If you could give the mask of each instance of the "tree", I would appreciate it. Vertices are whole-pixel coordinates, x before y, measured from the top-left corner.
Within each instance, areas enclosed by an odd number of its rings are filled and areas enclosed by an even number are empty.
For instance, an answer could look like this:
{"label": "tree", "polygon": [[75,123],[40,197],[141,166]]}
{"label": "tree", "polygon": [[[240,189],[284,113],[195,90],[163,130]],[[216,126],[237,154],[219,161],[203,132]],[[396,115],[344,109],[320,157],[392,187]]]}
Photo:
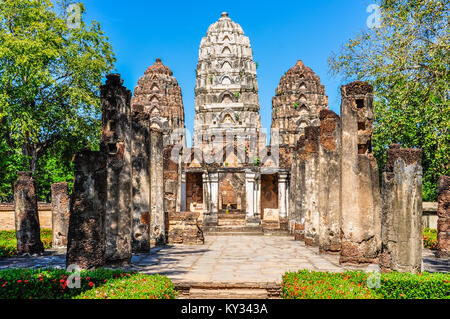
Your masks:
{"label": "tree", "polygon": [[423,190],[424,200],[436,200],[437,194],[436,185],[439,175],[449,175],[449,163],[450,141],[449,131],[450,123],[449,84],[450,41],[449,36],[449,0],[380,0],[381,26],[363,31],[345,45],[338,54],[334,53],[330,56],[329,63],[332,75],[341,75],[343,80],[361,80],[370,82],[375,88],[374,110],[375,117],[373,141],[374,151],[380,166],[384,167],[386,150],[390,143],[400,143],[405,147],[423,148]]}
{"label": "tree", "polygon": [[[10,193],[4,189],[15,177],[15,171],[21,169],[31,170],[38,178],[38,184],[45,179],[49,182],[71,179],[70,159],[78,149],[98,144],[100,129],[100,107],[99,90],[103,77],[113,69],[115,57],[108,39],[101,29],[100,24],[94,21],[88,27],[81,18],[76,26],[66,10],[66,1],[58,2],[56,6],[49,0],[0,0],[0,133],[2,140],[0,144],[0,200]],[[80,18],[85,12],[84,6],[78,3]]]}

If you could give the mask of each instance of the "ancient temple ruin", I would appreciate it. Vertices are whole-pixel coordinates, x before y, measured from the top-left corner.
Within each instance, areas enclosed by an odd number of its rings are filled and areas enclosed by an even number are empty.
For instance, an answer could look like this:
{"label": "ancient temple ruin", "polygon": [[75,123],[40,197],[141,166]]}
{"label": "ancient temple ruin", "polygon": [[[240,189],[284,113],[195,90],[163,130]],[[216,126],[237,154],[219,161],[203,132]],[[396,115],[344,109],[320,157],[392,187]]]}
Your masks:
{"label": "ancient temple ruin", "polygon": [[[119,74],[110,74],[101,90],[103,125],[100,151],[81,150],[74,156],[75,178],[69,207],[55,206],[55,216],[63,216],[60,225],[67,224],[65,215],[70,208],[68,232],[60,231],[63,243],[67,242],[67,264],[75,263],[85,269],[105,265],[123,265],[129,263],[133,253],[149,252],[153,246],[169,244],[204,244],[205,235],[234,235],[239,234],[291,236],[309,246],[316,246],[321,253],[339,254],[341,264],[379,264],[383,270],[421,271],[421,219],[422,209],[421,150],[402,149],[400,145],[392,145],[388,152],[388,164],[382,180],[372,151],[373,113],[373,86],[357,81],[341,87],[341,116],[329,110],[327,96],[318,76],[300,60],[282,76],[273,99],[270,144],[266,145],[267,132],[261,126],[256,65],[249,40],[240,25],[232,21],[226,12],[219,20],[210,26],[201,42],[196,73],[194,133],[192,147],[187,148],[181,88],[169,67],[159,59],[140,78],[133,95],[123,85]],[[32,202],[23,214],[25,190],[17,195],[17,217],[33,221],[27,229],[35,229],[35,209]],[[448,242],[445,232],[448,222],[444,211],[442,215],[440,239],[443,255],[448,253]],[[29,175],[22,174],[17,189],[26,184],[32,194]],[[441,200],[447,200],[448,181],[441,182]],[[23,246],[39,251],[40,245],[34,238]]]}

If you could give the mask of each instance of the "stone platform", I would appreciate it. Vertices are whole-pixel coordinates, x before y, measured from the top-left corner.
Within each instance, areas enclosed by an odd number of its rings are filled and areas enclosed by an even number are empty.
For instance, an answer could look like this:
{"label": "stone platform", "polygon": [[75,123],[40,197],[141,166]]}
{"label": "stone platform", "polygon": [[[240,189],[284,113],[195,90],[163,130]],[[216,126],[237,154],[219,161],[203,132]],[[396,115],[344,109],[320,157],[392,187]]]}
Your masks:
{"label": "stone platform", "polygon": [[[301,242],[296,242],[290,237],[252,236],[206,236],[204,246],[179,245],[154,248],[151,254],[138,254],[133,256],[131,267],[124,269],[132,269],[148,274],[161,274],[166,275],[179,285],[194,283],[205,283],[212,284],[216,283],[267,284],[279,284],[284,273],[288,271],[296,271],[302,269],[320,271],[341,272],[352,268],[339,266],[337,255],[331,255],[319,254],[317,248],[307,247]],[[38,257],[19,257],[0,260],[0,269],[19,268],[65,267],[65,258],[64,251],[46,251],[44,256]],[[430,272],[450,272],[450,259],[436,259],[430,250],[423,250],[424,270]]]}

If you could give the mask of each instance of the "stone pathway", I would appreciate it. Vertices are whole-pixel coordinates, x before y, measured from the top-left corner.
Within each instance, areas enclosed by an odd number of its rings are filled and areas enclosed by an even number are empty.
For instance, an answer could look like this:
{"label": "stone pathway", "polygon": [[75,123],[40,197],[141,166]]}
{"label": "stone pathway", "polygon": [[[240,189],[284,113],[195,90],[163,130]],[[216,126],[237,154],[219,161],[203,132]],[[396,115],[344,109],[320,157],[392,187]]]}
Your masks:
{"label": "stone pathway", "polygon": [[[138,254],[133,256],[131,269],[137,270],[147,274],[164,274],[176,282],[181,283],[198,282],[221,283],[266,283],[270,282],[281,283],[281,276],[287,271],[296,271],[300,269],[306,269],[320,271],[340,272],[352,268],[340,266],[338,262],[339,256],[333,255],[319,254],[317,248],[306,247],[302,242],[296,242],[290,237],[252,236],[212,236],[207,238],[204,246],[194,246],[180,245],[155,248],[151,254]],[[62,251],[48,251],[43,257],[19,257],[0,260],[0,269],[11,268],[18,268],[65,267],[65,256]],[[450,272],[450,260],[436,259],[430,250],[424,250],[424,270],[431,272],[437,271],[444,272]]]}

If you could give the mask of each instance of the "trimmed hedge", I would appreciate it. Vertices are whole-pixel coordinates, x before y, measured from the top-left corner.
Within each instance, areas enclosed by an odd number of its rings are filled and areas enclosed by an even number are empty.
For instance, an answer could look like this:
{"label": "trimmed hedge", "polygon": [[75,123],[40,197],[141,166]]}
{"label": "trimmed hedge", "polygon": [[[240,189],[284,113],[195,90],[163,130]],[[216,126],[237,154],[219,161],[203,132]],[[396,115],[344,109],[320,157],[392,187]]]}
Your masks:
{"label": "trimmed hedge", "polygon": [[[91,271],[82,271],[80,274],[80,288],[68,288],[68,282],[70,274],[64,270],[54,269],[9,269],[11,270],[0,270],[0,299],[70,299],[79,296],[82,298],[113,298],[114,294],[119,295],[123,298],[148,298],[152,297],[162,299],[175,297],[175,293],[173,285],[167,277],[144,275],[117,270],[99,269]],[[97,294],[96,291],[102,289],[110,288],[107,293]],[[144,287],[136,287],[136,285],[144,283]],[[93,289],[95,289],[92,293],[88,293]],[[140,294],[136,293],[138,289]],[[111,287],[116,287],[115,290]]]}
{"label": "trimmed hedge", "polygon": [[[8,231],[4,230],[0,232],[0,259],[10,257],[17,255],[17,242],[15,230]],[[50,249],[52,245],[52,230],[46,229],[41,229],[41,240],[44,246],[44,249]]]}
{"label": "trimmed hedge", "polygon": [[287,273],[283,276],[282,287],[282,297],[286,299],[450,299],[450,274],[434,273],[412,274],[391,272],[393,273],[380,274],[380,288],[371,288],[367,287],[368,274],[363,272],[328,273],[320,272],[312,272],[305,270],[294,273]]}
{"label": "trimmed hedge", "polygon": [[400,273],[392,272],[394,273],[382,274],[381,277],[381,287],[376,291],[385,297],[385,299],[450,299],[450,274],[438,273],[426,273],[418,274]]}

